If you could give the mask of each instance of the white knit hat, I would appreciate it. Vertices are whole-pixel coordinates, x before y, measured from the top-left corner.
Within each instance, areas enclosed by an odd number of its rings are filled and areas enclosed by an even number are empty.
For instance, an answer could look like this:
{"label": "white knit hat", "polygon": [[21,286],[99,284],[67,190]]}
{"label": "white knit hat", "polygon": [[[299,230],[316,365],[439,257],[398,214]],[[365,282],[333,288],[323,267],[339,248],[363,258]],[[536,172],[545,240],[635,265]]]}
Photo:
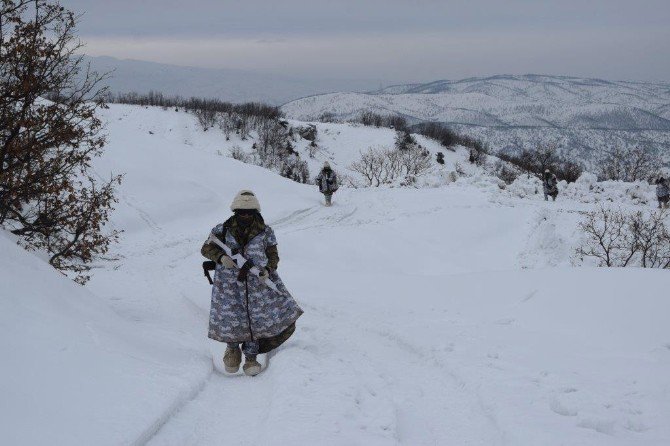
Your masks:
{"label": "white knit hat", "polygon": [[259,212],[261,211],[260,205],[258,200],[252,191],[248,190],[240,190],[235,197],[231,205],[231,209],[234,213],[235,210],[255,210]]}

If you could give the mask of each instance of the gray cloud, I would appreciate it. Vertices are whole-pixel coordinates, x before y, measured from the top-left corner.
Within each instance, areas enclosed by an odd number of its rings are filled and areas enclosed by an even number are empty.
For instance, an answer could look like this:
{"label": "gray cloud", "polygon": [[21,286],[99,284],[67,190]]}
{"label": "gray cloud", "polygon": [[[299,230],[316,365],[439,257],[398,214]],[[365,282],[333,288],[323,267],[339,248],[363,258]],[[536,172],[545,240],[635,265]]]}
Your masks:
{"label": "gray cloud", "polygon": [[670,2],[657,0],[628,1],[614,0],[540,2],[535,0],[408,1],[392,0],[368,0],[312,1],[296,0],[266,1],[194,0],[190,1],[158,0],[100,2],[88,0],[63,0],[64,6],[84,13],[79,30],[90,54],[132,58],[194,66],[251,69],[293,75],[363,77],[381,78],[399,81],[418,81],[502,73],[528,73],[565,74],[620,79],[670,80]]}

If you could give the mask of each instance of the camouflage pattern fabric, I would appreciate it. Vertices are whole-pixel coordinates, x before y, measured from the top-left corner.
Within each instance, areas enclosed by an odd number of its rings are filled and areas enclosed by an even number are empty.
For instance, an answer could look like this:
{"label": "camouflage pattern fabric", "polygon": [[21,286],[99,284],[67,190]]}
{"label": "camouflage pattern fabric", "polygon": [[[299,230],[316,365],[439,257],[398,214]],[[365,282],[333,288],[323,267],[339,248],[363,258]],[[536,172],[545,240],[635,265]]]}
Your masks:
{"label": "camouflage pattern fabric", "polygon": [[558,193],[557,180],[555,175],[551,175],[550,177],[546,178],[543,182],[543,186],[544,194],[550,196],[557,195]]}
{"label": "camouflage pattern fabric", "polygon": [[[243,353],[246,357],[255,357],[260,353],[260,343],[257,341],[246,341],[241,344],[241,348]],[[236,348],[240,347],[240,343],[230,342],[226,344],[231,348]]]}
{"label": "camouflage pattern fabric", "polygon": [[262,339],[259,342],[259,353],[266,353],[273,350],[283,344],[287,340],[288,340],[295,330],[295,322],[279,334],[273,337]]}
{"label": "camouflage pattern fabric", "polygon": [[315,178],[315,182],[319,187],[320,192],[324,194],[328,194],[332,195],[338,188],[337,176],[333,170],[327,169],[322,169],[318,176]]}
{"label": "camouflage pattern fabric", "polygon": [[[294,324],[303,312],[288,291],[275,270],[270,269],[270,278],[277,286],[281,293],[276,292],[261,283],[257,276],[249,274],[246,282],[237,282],[238,268],[226,268],[217,263],[213,283],[208,337],[221,342],[232,342],[259,341],[274,338],[281,335]],[[233,250],[237,249],[257,266],[267,267],[269,261],[267,253],[275,251],[277,243],[273,229],[264,225],[245,235],[250,237],[246,245],[241,245],[233,234],[238,232],[238,237],[244,237],[236,230],[232,230],[234,218],[225,223],[228,227],[225,233],[225,243]],[[201,252],[208,258],[221,256],[222,252],[217,246],[217,253],[212,245],[206,243]],[[224,224],[219,224],[211,232],[221,237],[224,232]]]}

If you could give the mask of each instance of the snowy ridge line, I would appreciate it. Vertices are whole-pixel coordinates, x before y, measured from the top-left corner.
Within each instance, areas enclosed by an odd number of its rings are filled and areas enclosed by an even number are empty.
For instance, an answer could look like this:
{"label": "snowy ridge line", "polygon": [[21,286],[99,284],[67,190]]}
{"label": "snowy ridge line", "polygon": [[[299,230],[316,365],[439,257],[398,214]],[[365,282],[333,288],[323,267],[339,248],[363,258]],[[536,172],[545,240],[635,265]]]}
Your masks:
{"label": "snowy ridge line", "polygon": [[188,390],[184,396],[175,400],[173,404],[168,407],[161,416],[141,433],[135,441],[130,444],[130,446],[145,446],[156,436],[164,425],[165,425],[176,415],[190,402],[196,399],[203,391],[207,386],[213,374],[214,368],[212,365],[205,377],[200,380]]}
{"label": "snowy ridge line", "polygon": [[558,144],[576,157],[589,159],[591,150],[605,148],[614,144],[632,146],[640,144],[640,138],[644,139],[644,144],[667,155],[667,147],[670,136],[670,116],[667,109],[668,91],[666,84],[647,84],[584,82],[577,78],[518,76],[496,76],[489,78],[474,78],[455,82],[445,81],[418,85],[396,86],[370,93],[345,93],[327,94],[296,100],[282,105],[282,110],[288,118],[304,120],[317,120],[326,113],[342,122],[358,120],[361,112],[369,111],[383,115],[403,116],[412,124],[419,122],[440,122],[452,127],[455,131],[479,140],[499,151],[516,147],[533,148],[536,143]]}

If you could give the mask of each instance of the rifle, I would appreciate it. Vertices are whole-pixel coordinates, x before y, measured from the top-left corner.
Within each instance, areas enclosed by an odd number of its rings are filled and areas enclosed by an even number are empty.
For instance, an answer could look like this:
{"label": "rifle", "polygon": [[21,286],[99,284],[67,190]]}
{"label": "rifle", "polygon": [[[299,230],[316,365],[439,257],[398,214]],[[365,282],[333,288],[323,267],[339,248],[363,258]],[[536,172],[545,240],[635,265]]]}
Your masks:
{"label": "rifle", "polygon": [[206,278],[207,278],[210,285],[213,285],[213,282],[209,272],[215,270],[217,264],[213,261],[204,261],[202,265],[204,274]]}
{"label": "rifle", "polygon": [[[238,252],[234,252],[213,233],[208,237],[208,242],[212,243],[220,247],[228,257],[229,257],[234,261],[238,268],[242,268],[246,263],[251,261],[246,259],[243,255]],[[279,294],[283,294],[283,292],[279,290],[275,283],[268,278],[261,281],[271,289]],[[251,262],[252,266],[249,270],[249,272],[259,277],[260,269]]]}

